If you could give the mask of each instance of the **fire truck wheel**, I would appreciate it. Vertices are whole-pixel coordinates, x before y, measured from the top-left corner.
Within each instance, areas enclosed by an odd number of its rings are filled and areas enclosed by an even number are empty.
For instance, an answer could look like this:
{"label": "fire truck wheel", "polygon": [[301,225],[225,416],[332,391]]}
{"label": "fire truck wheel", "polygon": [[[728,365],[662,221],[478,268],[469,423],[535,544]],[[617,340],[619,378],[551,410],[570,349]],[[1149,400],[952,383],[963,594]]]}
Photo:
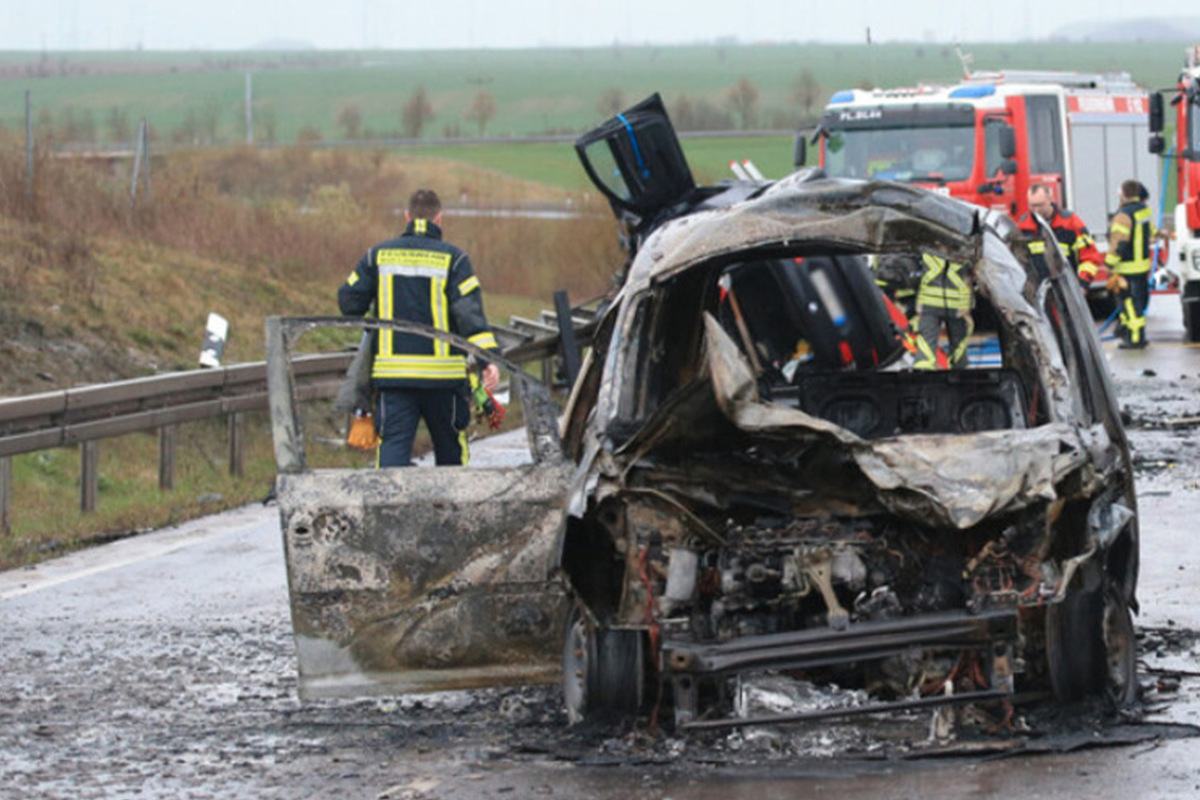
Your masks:
{"label": "fire truck wheel", "polygon": [[1200,342],[1200,281],[1191,281],[1184,285],[1181,295],[1181,301],[1186,338],[1188,342]]}

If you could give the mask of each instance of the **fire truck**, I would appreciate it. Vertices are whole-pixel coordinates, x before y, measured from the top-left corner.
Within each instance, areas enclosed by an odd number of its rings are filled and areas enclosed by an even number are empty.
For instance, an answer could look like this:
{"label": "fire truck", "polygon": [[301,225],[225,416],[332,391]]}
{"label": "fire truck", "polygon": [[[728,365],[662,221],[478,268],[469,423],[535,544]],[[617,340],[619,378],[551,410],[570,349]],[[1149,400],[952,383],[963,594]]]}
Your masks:
{"label": "fire truck", "polygon": [[[1149,93],[1137,86],[1126,72],[1105,74],[1050,71],[974,71],[956,86],[923,85],[912,88],[837,91],[829,100],[812,143],[819,146],[819,163],[830,176],[886,179],[915,184],[1018,217],[1027,211],[1026,191],[1033,182],[1049,185],[1058,204],[1079,214],[1103,250],[1109,217],[1117,210],[1120,182],[1134,177],[1148,186],[1156,186],[1156,160],[1141,143],[1148,132]],[[1104,300],[1103,273],[1089,292],[1092,300]],[[795,158],[802,164],[807,144],[804,137],[798,137]]]}
{"label": "fire truck", "polygon": [[1150,97],[1149,127],[1151,132],[1149,152],[1174,159],[1177,195],[1174,211],[1174,238],[1165,268],[1179,284],[1183,311],[1183,319],[1188,341],[1200,342],[1200,44],[1189,49],[1175,89],[1169,91],[1176,96],[1170,101],[1175,108],[1175,125],[1174,142],[1169,153],[1163,134],[1165,118],[1163,93],[1156,93]]}

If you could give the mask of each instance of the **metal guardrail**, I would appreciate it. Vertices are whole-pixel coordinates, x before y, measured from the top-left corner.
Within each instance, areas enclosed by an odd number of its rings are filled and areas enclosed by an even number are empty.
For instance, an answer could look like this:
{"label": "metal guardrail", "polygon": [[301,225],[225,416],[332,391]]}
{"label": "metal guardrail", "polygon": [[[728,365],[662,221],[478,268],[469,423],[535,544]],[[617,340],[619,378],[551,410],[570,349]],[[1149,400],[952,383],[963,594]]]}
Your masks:
{"label": "metal guardrail", "polygon": [[[175,432],[177,424],[222,416],[229,418],[229,463],[232,474],[243,474],[243,413],[267,408],[266,362],[169,374],[0,400],[0,531],[7,533],[11,528],[11,456],[77,444],[81,446],[80,506],[85,513],[95,510],[98,486],[98,457],[97,440],[134,432],[153,430],[159,431],[159,487],[173,489]],[[298,357],[295,362],[298,395],[303,399],[333,397],[353,356],[353,352]]]}
{"label": "metal guardrail", "polygon": [[[0,400],[0,457],[59,447],[223,415],[267,408],[265,361],[239,365],[169,374]],[[297,357],[295,369],[307,397],[332,396],[350,363],[352,352]]]}
{"label": "metal guardrail", "polygon": [[[11,456],[79,444],[81,451],[80,508],[87,513],[96,509],[98,486],[98,440],[130,433],[157,430],[159,437],[159,484],[161,489],[173,489],[175,434],[178,424],[225,416],[229,419],[229,467],[232,474],[242,475],[243,413],[268,409],[266,362],[167,374],[0,400],[0,533],[11,531],[12,473]],[[563,353],[563,338],[573,342],[568,363],[577,357],[576,349],[589,345],[603,305],[595,299],[570,310],[571,328],[561,331],[555,311],[543,311],[537,321],[514,317],[508,325],[493,325],[503,356],[515,363],[541,361],[543,384],[566,383],[566,375],[556,375],[553,362]],[[297,399],[308,400],[334,397],[353,356],[352,352],[297,356],[293,362]]]}

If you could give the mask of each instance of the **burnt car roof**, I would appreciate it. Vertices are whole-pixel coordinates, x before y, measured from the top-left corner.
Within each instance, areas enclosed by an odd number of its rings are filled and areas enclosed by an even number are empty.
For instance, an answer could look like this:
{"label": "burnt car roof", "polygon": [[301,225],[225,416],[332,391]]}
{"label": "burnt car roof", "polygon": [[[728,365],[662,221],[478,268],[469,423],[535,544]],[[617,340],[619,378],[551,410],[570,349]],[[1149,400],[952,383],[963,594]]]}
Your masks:
{"label": "burnt car roof", "polygon": [[[1074,417],[1070,387],[1072,379],[1054,341],[1055,334],[1028,294],[1029,274],[1014,252],[1016,227],[1007,217],[924,189],[891,183],[827,179],[818,171],[800,171],[765,188],[759,195],[727,207],[686,213],[657,225],[640,246],[613,311],[654,287],[683,277],[689,270],[715,269],[729,261],[776,254],[891,252],[931,252],[966,264],[980,293],[989,299],[1005,328],[1030,351],[1027,361],[1045,392],[1050,423],[1025,429],[975,433],[957,440],[941,435],[906,435],[868,442],[834,423],[758,398],[754,379],[736,343],[710,317],[706,330],[707,364],[719,404],[737,427],[761,433],[806,430],[827,437],[846,449],[877,488],[881,501],[895,512],[968,528],[989,515],[1055,496],[1053,487],[1070,472],[1084,468],[1097,448],[1103,449],[1112,430]],[[618,341],[630,331],[617,331]]]}
{"label": "burnt car roof", "polygon": [[973,261],[979,257],[981,220],[985,219],[1001,236],[1010,237],[1016,228],[1006,217],[930,191],[886,181],[870,182],[827,178],[820,170],[802,170],[766,186],[757,195],[726,207],[683,211],[679,215],[660,224],[646,239],[635,258],[629,278],[632,283],[665,277],[698,262],[715,260],[724,255],[782,248],[801,250],[807,241],[826,249],[839,246],[855,252],[904,252],[919,248],[959,261]]}

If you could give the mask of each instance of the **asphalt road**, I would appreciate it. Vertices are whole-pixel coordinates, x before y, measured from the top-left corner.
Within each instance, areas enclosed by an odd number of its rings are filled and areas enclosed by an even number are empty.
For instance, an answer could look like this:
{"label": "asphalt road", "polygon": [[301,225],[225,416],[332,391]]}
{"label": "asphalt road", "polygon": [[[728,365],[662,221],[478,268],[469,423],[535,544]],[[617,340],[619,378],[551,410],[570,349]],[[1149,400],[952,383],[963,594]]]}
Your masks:
{"label": "asphalt road", "polygon": [[0,798],[446,798],[565,796],[576,798],[809,798],[1092,797],[1193,798],[1200,795],[1200,739],[1174,736],[1200,724],[1200,648],[1191,634],[1200,630],[1200,458],[1190,417],[1200,417],[1200,349],[1183,345],[1176,298],[1160,298],[1151,309],[1151,348],[1140,353],[1107,348],[1138,459],[1142,546],[1140,627],[1157,643],[1179,632],[1183,642],[1143,654],[1143,682],[1153,686],[1164,675],[1182,675],[1180,686],[1151,694],[1163,735],[1135,737],[1137,745],[1089,747],[1016,758],[948,758],[939,760],[781,759],[765,749],[761,759],[720,758],[721,748],[697,751],[686,739],[646,743],[631,735],[575,749],[551,689],[515,690],[364,701],[298,702],[277,511],[253,506],[68,556],[33,568],[0,574]]}

